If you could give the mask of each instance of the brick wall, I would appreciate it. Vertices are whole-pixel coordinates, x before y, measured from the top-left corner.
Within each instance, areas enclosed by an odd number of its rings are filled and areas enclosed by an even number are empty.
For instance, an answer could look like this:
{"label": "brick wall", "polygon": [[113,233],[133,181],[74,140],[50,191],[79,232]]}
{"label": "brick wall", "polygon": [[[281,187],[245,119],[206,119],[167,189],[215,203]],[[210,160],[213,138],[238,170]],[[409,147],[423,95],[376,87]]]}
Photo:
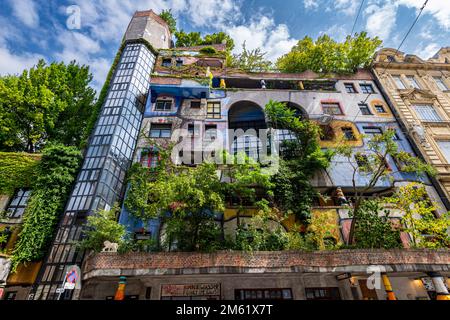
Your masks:
{"label": "brick wall", "polygon": [[[99,275],[99,271],[116,270],[157,270],[173,270],[169,273],[180,273],[176,271],[181,269],[198,270],[214,269],[214,273],[227,272],[245,272],[244,270],[275,270],[282,272],[291,272],[314,269],[318,272],[330,271],[336,268],[341,269],[350,266],[387,265],[394,269],[404,271],[422,269],[426,271],[438,266],[442,270],[450,270],[450,250],[404,250],[344,250],[340,251],[307,253],[297,252],[260,252],[256,253],[230,252],[219,252],[211,254],[193,253],[132,253],[121,255],[114,253],[103,253],[89,256],[84,265],[84,273],[90,273]],[[403,267],[395,269],[395,265]]]}

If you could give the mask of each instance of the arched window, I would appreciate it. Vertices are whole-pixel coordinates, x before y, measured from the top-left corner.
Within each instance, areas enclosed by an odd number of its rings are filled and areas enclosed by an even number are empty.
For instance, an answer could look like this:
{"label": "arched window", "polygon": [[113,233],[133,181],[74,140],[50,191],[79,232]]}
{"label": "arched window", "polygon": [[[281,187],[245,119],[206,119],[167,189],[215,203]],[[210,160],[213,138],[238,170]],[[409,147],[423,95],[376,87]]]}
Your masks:
{"label": "arched window", "polygon": [[[264,112],[262,108],[254,102],[246,101],[241,101],[234,104],[230,109],[228,114],[229,128],[230,130],[234,130],[233,138],[231,142],[231,153],[234,155],[243,152],[248,156],[258,161],[260,157],[260,152],[262,149],[262,143],[260,139],[260,134],[259,130],[263,129],[267,129],[267,125]],[[242,130],[240,135],[238,132]]]}

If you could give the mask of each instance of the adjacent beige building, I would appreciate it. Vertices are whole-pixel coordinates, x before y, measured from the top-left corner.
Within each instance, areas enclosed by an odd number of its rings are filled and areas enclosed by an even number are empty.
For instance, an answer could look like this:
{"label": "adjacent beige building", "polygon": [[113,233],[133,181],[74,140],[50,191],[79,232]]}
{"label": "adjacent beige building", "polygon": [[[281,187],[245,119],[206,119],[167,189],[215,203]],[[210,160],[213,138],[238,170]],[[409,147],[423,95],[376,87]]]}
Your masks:
{"label": "adjacent beige building", "polygon": [[442,48],[432,59],[423,60],[415,55],[408,55],[393,49],[386,48],[379,51],[376,56],[374,66],[374,74],[380,82],[390,103],[404,130],[425,160],[436,168],[438,172],[435,181],[436,186],[439,190],[444,202],[449,210],[450,188],[450,47]]}

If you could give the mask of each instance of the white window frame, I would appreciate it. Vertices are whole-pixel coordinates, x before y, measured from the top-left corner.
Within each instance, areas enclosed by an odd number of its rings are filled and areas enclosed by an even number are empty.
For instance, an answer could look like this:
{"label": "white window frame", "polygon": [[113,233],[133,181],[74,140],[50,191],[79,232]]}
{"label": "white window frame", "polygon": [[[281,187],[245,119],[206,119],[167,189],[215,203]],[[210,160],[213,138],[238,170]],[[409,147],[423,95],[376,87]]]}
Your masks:
{"label": "white window frame", "polygon": [[397,89],[402,90],[406,89],[406,86],[402,79],[400,75],[392,75],[392,77]]}
{"label": "white window frame", "polygon": [[414,75],[409,75],[407,76],[406,76],[408,80],[412,87],[417,89],[421,89],[421,87],[416,78]]}
{"label": "white window frame", "polygon": [[433,77],[434,81],[439,89],[442,91],[449,91],[449,89],[446,83],[445,82],[443,77]]}
{"label": "white window frame", "polygon": [[[419,104],[415,105],[412,105],[413,109],[417,116],[421,121],[428,122],[441,122],[444,120],[438,111],[434,106],[435,105],[427,104]],[[425,109],[428,108],[428,110]]]}
{"label": "white window frame", "polygon": [[[440,140],[436,141],[441,153],[446,161],[447,161],[447,164],[450,164],[450,140]],[[442,144],[448,144],[448,146],[442,146]]]}

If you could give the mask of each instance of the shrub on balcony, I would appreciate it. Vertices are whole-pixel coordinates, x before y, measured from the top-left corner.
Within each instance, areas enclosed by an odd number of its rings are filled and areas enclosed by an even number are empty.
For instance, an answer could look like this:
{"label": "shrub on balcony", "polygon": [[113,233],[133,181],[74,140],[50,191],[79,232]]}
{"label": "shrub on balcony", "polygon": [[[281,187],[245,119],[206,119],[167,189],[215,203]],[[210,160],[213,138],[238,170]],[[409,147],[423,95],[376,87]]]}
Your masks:
{"label": "shrub on balcony", "polygon": [[104,247],[104,242],[108,241],[112,243],[117,243],[119,247],[125,244],[124,238],[125,236],[125,227],[117,222],[117,216],[119,211],[119,207],[115,207],[111,210],[103,210],[98,212],[94,215],[88,217],[83,239],[80,243],[80,248],[87,250],[92,250],[99,253]]}
{"label": "shrub on balcony", "polygon": [[[384,209],[380,200],[367,200],[362,203],[360,208],[355,230],[355,247],[361,249],[386,249],[401,248],[402,246],[400,235],[400,231],[398,228],[394,228],[390,218],[390,212]],[[384,215],[380,217],[380,213],[384,213]]]}
{"label": "shrub on balcony", "polygon": [[418,248],[429,248],[433,249],[450,247],[450,237],[448,231],[450,227],[450,212],[437,217],[437,206],[428,196],[426,188],[423,184],[413,183],[402,187],[392,197],[388,199],[389,203],[393,204],[396,209],[401,210],[404,214],[402,220],[404,231],[411,235],[412,246]]}

